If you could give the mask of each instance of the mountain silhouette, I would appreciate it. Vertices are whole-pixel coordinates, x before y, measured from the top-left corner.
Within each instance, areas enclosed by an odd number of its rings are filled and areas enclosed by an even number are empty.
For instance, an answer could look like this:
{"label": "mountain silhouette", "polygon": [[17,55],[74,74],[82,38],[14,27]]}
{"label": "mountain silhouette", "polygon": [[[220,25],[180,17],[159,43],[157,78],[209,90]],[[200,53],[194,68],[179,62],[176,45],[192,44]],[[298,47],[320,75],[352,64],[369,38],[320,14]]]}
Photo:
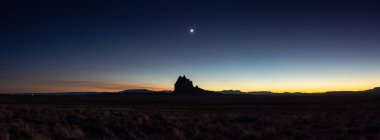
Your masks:
{"label": "mountain silhouette", "polygon": [[201,95],[212,94],[216,94],[216,92],[208,91],[198,87],[199,86],[195,86],[194,88],[193,82],[184,75],[185,76],[179,76],[177,80],[174,85],[174,90],[173,94],[176,95]]}
{"label": "mountain silhouette", "polygon": [[372,89],[366,91],[367,93],[371,93],[380,95],[380,87],[376,87]]}

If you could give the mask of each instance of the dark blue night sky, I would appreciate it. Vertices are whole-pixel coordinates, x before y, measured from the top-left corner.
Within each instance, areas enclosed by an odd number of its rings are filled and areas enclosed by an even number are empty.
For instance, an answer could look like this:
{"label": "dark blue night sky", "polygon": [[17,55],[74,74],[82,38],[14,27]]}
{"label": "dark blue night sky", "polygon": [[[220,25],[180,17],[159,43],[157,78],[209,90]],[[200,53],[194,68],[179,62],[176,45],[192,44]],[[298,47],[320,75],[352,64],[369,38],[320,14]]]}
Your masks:
{"label": "dark blue night sky", "polygon": [[[212,90],[235,89],[246,91],[257,91],[266,90],[280,92],[291,91],[315,92],[333,90],[363,90],[380,85],[380,2],[360,0],[312,0],[308,1],[264,0],[253,0],[249,1],[227,0],[218,1],[212,0],[161,0],[91,1],[14,1],[0,2],[0,93],[17,92],[52,92],[75,91],[116,91],[127,89],[145,88],[155,90],[172,90],[173,83],[179,75],[185,74],[203,88]],[[195,29],[194,33],[190,33],[189,29]]]}

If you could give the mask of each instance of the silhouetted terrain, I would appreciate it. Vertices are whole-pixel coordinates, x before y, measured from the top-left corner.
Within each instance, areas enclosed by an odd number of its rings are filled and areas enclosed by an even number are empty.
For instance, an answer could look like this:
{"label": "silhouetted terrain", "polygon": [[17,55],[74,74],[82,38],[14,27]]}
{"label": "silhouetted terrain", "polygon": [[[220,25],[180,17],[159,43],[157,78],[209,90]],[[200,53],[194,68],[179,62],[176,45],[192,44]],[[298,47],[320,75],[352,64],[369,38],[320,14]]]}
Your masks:
{"label": "silhouetted terrain", "polygon": [[298,139],[302,140],[317,139],[380,139],[380,98],[378,88],[360,92],[342,91],[328,92],[324,94],[275,94],[268,92],[244,92],[233,90],[226,90],[219,93],[205,90],[193,85],[192,81],[181,75],[177,81],[173,92],[159,92],[142,89],[128,90],[113,93],[109,92],[98,93],[94,92],[77,92],[53,94],[34,94],[0,95],[0,140],[22,139],[29,140],[65,140],[80,139],[91,140],[96,139],[113,140],[136,139],[227,139]]}
{"label": "silhouetted terrain", "polygon": [[380,104],[378,96],[370,94],[340,95],[305,95],[301,96],[277,95],[230,95],[208,96],[183,96],[159,95],[147,95],[107,94],[105,95],[46,96],[40,95],[31,96],[21,95],[0,95],[0,139],[4,140],[15,139],[108,139],[116,140],[121,139],[298,139],[302,140],[307,139],[380,139]]}
{"label": "silhouetted terrain", "polygon": [[198,86],[193,87],[193,82],[189,79],[187,79],[185,75],[183,76],[179,76],[179,77],[175,83],[174,86],[174,90],[173,94],[176,95],[190,95],[194,96],[199,95],[218,94],[217,93],[212,91],[208,91],[198,87]]}

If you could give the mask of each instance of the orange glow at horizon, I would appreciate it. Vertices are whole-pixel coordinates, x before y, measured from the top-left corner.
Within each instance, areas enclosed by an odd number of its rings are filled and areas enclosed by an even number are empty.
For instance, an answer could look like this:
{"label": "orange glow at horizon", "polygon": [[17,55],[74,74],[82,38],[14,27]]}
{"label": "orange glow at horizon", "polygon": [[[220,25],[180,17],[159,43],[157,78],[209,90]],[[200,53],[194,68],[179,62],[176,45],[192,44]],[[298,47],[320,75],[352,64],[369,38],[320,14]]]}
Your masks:
{"label": "orange glow at horizon", "polygon": [[[331,77],[300,77],[289,79],[273,79],[257,80],[257,78],[232,77],[207,77],[199,75],[192,75],[187,77],[194,82],[194,84],[206,90],[216,91],[227,90],[239,90],[243,92],[258,91],[269,91],[277,93],[288,92],[293,92],[316,93],[331,91],[361,91],[370,89],[380,86],[380,80],[375,76],[362,78],[358,77],[335,78]],[[43,93],[66,92],[116,92],[131,89],[146,89],[156,91],[168,90],[173,90],[176,78],[156,77],[149,77],[149,79],[139,78],[119,78],[121,79],[114,78],[110,78],[86,80],[31,80],[19,79],[8,80],[6,85],[0,85],[0,93]],[[129,81],[124,79],[133,79]]]}
{"label": "orange glow at horizon", "polygon": [[278,93],[287,92],[297,92],[312,93],[316,93],[332,91],[361,91],[371,89],[380,85],[380,83],[372,82],[339,82],[334,82],[319,83],[307,82],[309,83],[304,82],[284,83],[257,83],[250,85],[252,84],[232,84],[228,85],[224,84],[217,85],[201,86],[202,88],[215,91],[226,90],[239,90],[243,92],[258,91],[269,91]]}
{"label": "orange glow at horizon", "polygon": [[[247,83],[243,84],[237,84],[219,83],[209,84],[200,82],[197,85],[204,89],[213,91],[230,90],[239,90],[243,92],[258,91],[269,91],[277,93],[290,92],[317,93],[325,92],[330,91],[361,91],[371,89],[380,85],[379,83],[363,82],[353,83],[355,82],[347,83],[318,83],[320,84],[312,83],[304,83],[300,82],[294,83],[284,83],[280,84],[272,83],[268,84],[264,83],[259,83],[251,84]],[[146,86],[141,86],[141,84],[132,85],[128,85],[109,83],[76,83],[76,85],[71,84],[51,85],[38,85],[22,86],[10,88],[0,88],[1,93],[41,93],[64,92],[116,92],[124,90],[133,89],[146,89],[156,91],[168,90],[166,91],[174,90],[173,85],[169,84],[154,85]]]}

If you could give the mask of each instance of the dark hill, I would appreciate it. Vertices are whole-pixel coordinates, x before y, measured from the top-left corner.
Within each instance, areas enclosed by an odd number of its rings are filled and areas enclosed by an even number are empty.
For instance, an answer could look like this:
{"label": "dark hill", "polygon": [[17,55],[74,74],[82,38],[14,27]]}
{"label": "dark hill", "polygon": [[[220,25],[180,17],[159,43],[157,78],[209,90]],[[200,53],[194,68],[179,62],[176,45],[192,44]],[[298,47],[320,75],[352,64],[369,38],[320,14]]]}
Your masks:
{"label": "dark hill", "polygon": [[366,91],[366,92],[378,95],[380,95],[380,87],[376,87],[374,88]]}

